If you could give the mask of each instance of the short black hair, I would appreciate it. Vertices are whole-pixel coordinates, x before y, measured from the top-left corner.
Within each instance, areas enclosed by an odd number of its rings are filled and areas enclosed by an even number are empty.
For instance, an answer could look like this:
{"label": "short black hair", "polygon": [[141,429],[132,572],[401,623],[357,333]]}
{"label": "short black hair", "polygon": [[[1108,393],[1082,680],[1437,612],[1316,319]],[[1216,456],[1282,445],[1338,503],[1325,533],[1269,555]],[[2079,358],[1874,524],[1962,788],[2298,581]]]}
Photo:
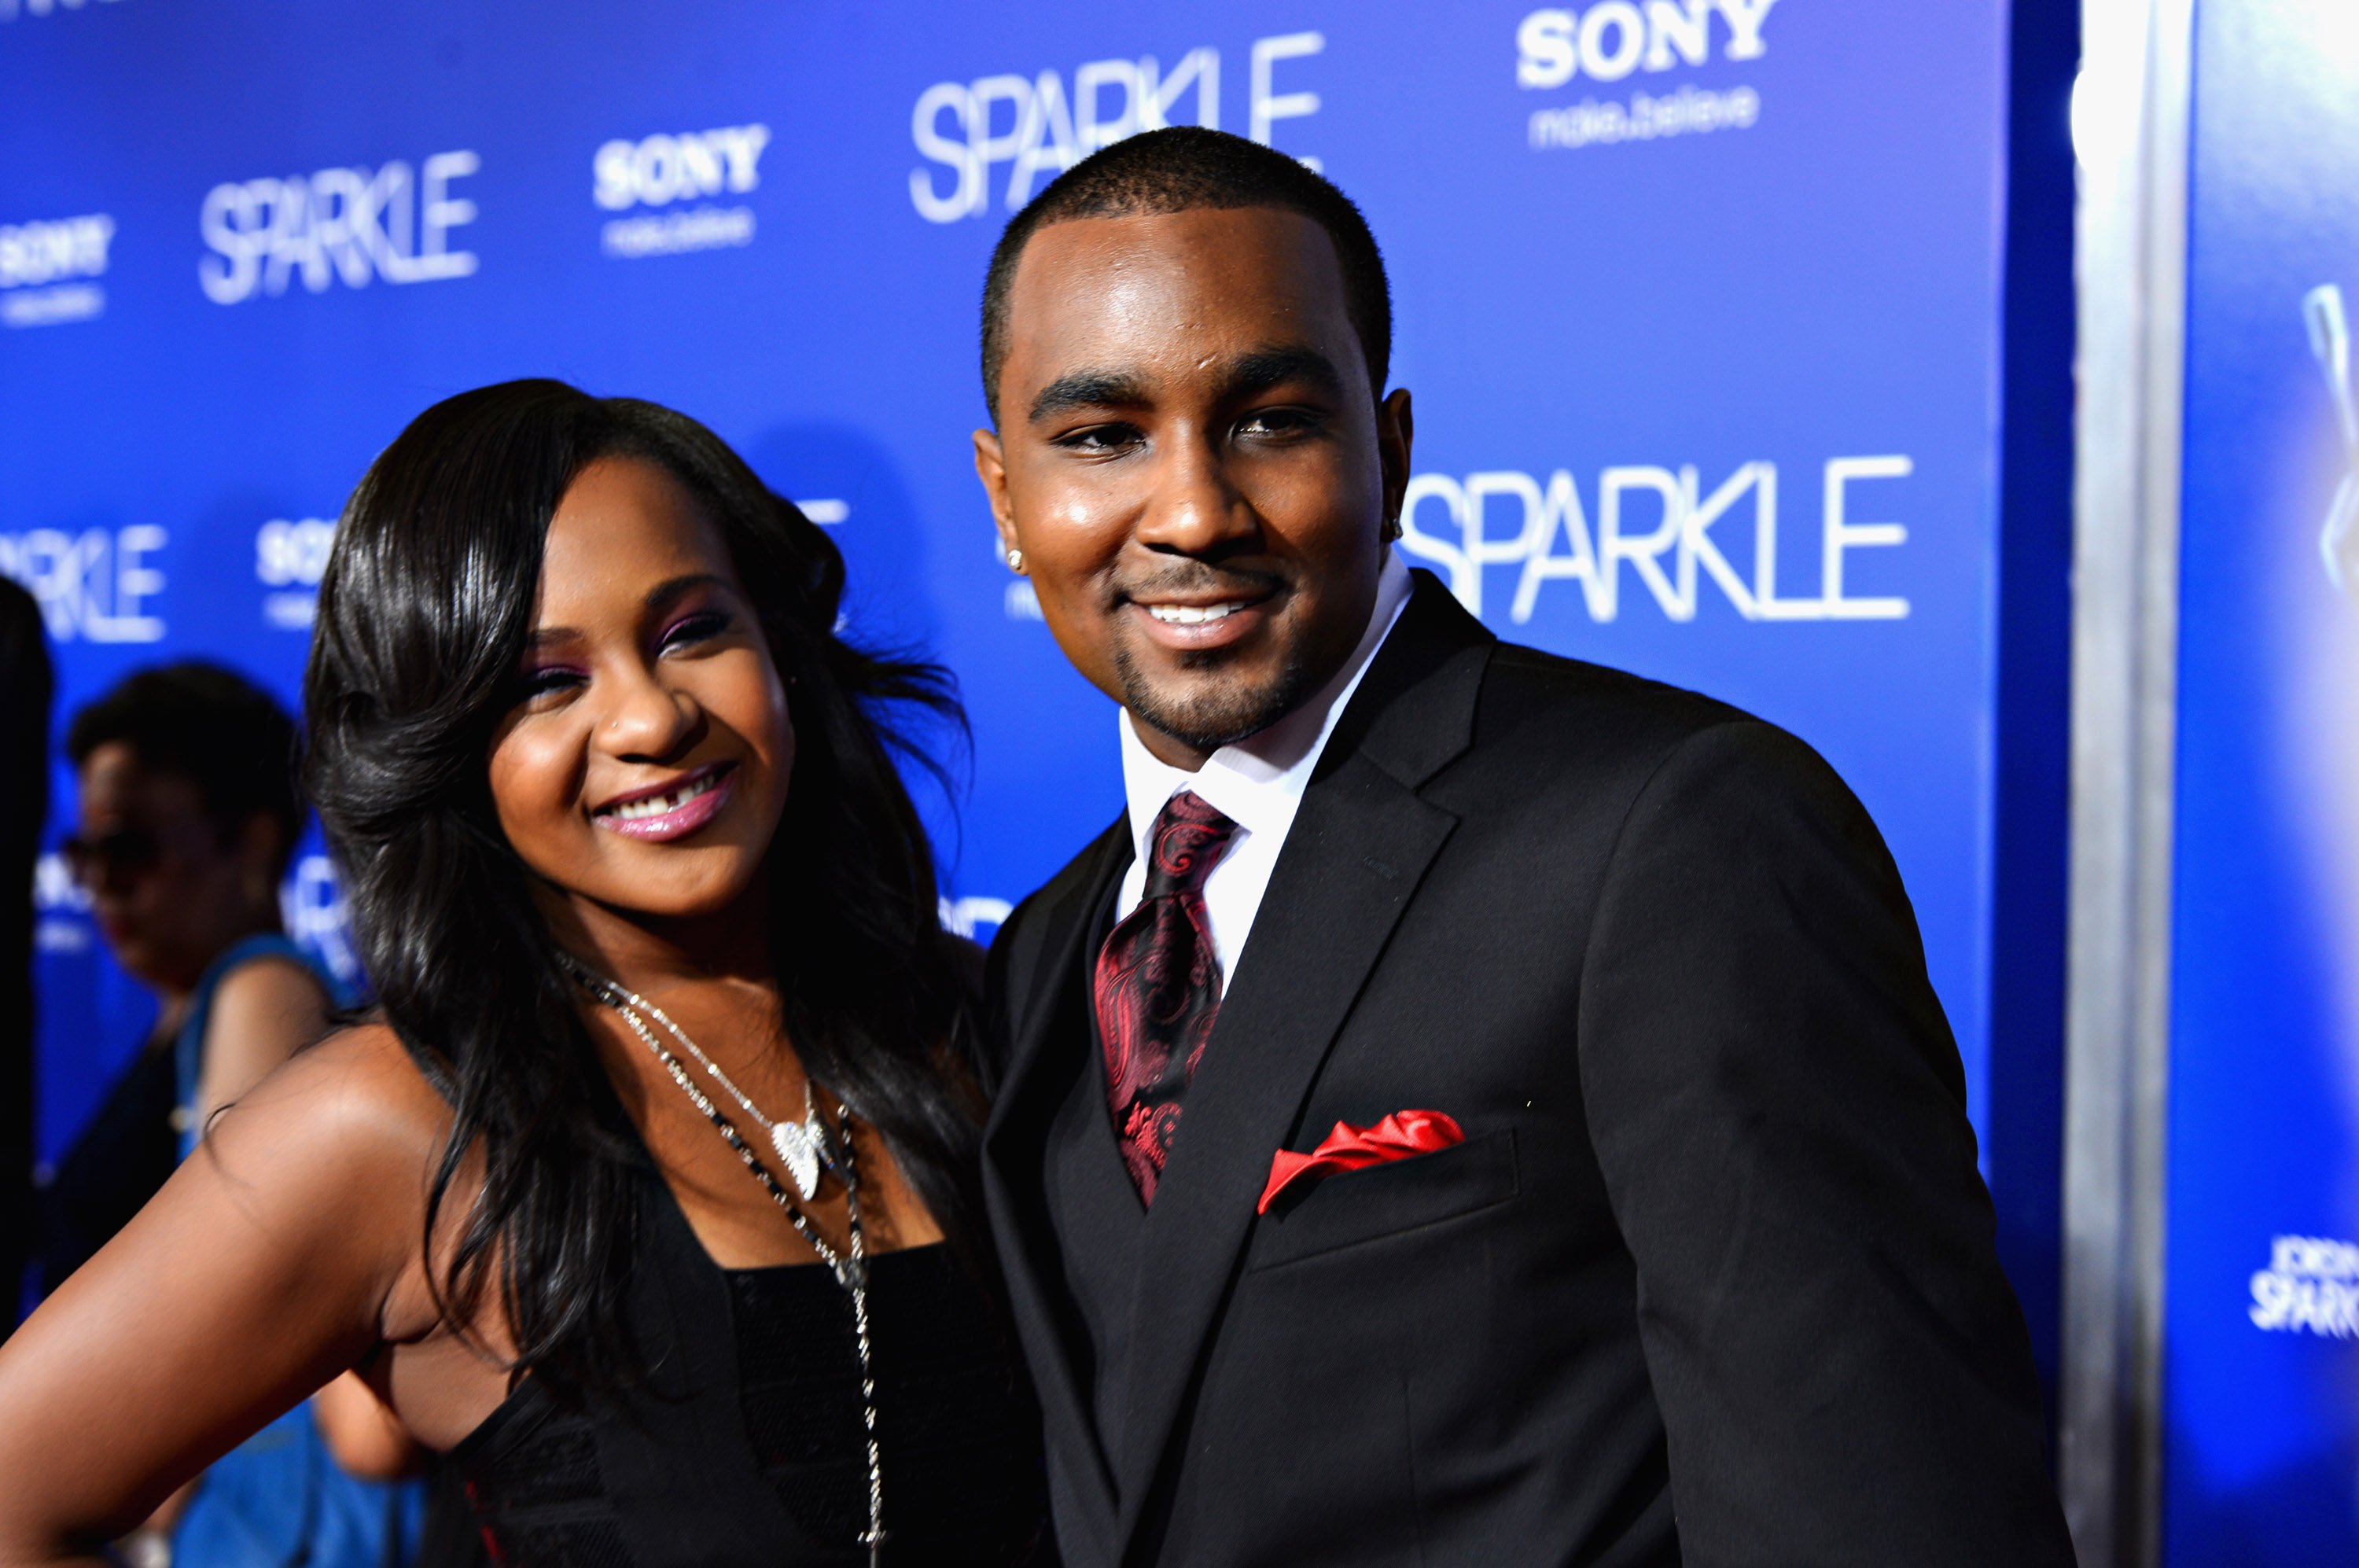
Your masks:
{"label": "short black hair", "polygon": [[1006,354],[1008,299],[1016,266],[1032,235],[1046,225],[1071,219],[1171,213],[1201,209],[1275,208],[1299,213],[1320,224],[1333,245],[1344,285],[1346,312],[1360,340],[1374,395],[1381,397],[1387,378],[1392,325],[1390,293],[1381,253],[1361,210],[1336,186],[1292,158],[1241,136],[1205,127],[1182,125],[1140,133],[1099,150],[1059,176],[1010,221],[994,250],[984,290],[981,339],[984,394],[997,422],[997,379]]}
{"label": "short black hair", "polygon": [[67,733],[66,756],[78,769],[98,747],[120,741],[151,771],[186,778],[196,786],[204,809],[226,838],[258,812],[281,825],[283,852],[291,852],[304,812],[296,778],[297,730],[288,713],[268,693],[238,672],[212,662],[190,660],[137,670],[74,714]]}

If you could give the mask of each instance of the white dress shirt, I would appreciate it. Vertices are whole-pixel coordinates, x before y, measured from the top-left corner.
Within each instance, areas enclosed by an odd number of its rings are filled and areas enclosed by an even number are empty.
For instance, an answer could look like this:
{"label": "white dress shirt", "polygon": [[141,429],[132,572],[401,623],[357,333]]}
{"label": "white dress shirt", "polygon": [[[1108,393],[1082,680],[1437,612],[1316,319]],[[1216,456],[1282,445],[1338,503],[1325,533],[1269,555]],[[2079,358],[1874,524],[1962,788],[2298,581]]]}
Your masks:
{"label": "white dress shirt", "polygon": [[1240,825],[1202,890],[1223,983],[1235,973],[1264,894],[1312,773],[1334,726],[1409,597],[1412,580],[1396,552],[1387,550],[1370,622],[1348,660],[1316,695],[1266,730],[1217,750],[1192,774],[1161,762],[1146,748],[1126,712],[1117,717],[1134,858],[1119,887],[1114,918],[1125,918],[1144,898],[1148,835],[1166,800],[1186,788]]}

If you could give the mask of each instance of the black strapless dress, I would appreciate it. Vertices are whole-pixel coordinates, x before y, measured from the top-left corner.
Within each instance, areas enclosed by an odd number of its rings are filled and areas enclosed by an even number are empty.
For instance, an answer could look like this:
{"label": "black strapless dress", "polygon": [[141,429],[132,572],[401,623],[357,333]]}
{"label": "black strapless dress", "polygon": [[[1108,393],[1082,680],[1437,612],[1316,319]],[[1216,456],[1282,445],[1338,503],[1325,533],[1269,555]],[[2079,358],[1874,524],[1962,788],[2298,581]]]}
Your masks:
{"label": "black strapless dress", "polygon": [[[706,1254],[658,1175],[642,1176],[629,1326],[653,1371],[646,1384],[572,1408],[530,1377],[450,1454],[495,1561],[510,1568],[662,1568],[865,1564],[867,1469],[850,1299],[821,1264],[723,1271]],[[870,1302],[888,1564],[1028,1565],[1052,1563],[1037,1410],[1027,1381],[979,1289],[943,1245],[887,1253],[871,1260]]]}

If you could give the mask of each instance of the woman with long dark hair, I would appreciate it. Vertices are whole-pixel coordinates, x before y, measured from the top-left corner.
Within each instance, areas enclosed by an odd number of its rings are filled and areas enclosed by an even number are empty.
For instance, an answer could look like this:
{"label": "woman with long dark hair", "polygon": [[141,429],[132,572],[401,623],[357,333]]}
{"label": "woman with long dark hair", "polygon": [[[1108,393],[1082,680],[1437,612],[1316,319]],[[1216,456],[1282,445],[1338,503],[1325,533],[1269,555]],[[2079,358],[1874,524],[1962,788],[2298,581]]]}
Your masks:
{"label": "woman with long dark hair", "polygon": [[498,1557],[516,1564],[1016,1563],[1043,1548],[1037,1424],[994,1310],[973,1173],[987,1069],[974,1042],[964,948],[940,931],[929,841],[896,768],[896,722],[956,712],[940,670],[864,653],[837,634],[844,570],[833,545],[701,425],[663,408],[539,381],[489,387],[429,408],[376,461],[349,503],[322,590],[306,691],[309,791],[345,877],[377,1014],[305,1053],[223,1114],[156,1202],[0,1349],[0,1562],[73,1562],[140,1517],[177,1483],[339,1369],[357,1366],[421,1442],[447,1454]]}

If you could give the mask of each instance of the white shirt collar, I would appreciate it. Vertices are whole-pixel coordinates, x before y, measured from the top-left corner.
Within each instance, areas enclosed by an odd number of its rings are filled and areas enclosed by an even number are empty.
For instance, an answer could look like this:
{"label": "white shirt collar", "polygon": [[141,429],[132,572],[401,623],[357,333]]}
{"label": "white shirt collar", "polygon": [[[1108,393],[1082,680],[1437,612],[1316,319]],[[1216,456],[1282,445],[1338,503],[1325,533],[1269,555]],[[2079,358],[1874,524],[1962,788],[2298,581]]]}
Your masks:
{"label": "white shirt collar", "polygon": [[1135,863],[1144,858],[1147,838],[1165,801],[1180,789],[1190,789],[1251,833],[1281,839],[1286,833],[1323,748],[1356,688],[1411,595],[1412,580],[1397,553],[1387,549],[1369,623],[1349,659],[1314,697],[1257,734],[1217,749],[1193,775],[1157,759],[1139,738],[1126,711],[1116,715]]}

